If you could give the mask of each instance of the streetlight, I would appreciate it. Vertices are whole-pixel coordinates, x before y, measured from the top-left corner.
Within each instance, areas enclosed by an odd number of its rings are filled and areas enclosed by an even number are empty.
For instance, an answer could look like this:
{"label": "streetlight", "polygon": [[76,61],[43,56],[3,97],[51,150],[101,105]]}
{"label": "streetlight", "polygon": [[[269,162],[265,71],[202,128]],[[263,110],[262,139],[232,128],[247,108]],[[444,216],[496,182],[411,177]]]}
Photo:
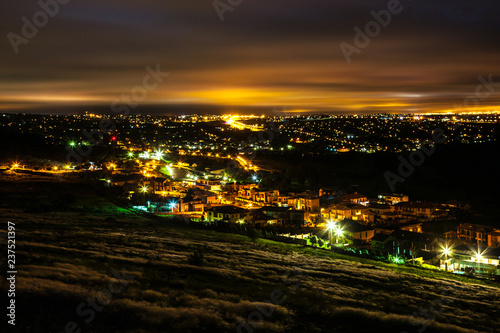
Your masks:
{"label": "streetlight", "polygon": [[338,238],[342,236],[343,236],[343,232],[341,228],[339,227],[338,226],[335,230],[336,237],[336,241],[338,244]]}
{"label": "streetlight", "polygon": [[146,201],[146,194],[148,190],[148,186],[143,186],[141,187],[141,191],[144,195],[144,201]]}
{"label": "streetlight", "polygon": [[447,246],[443,248],[443,253],[445,256],[445,272],[448,272],[448,256],[451,255],[451,251]]}
{"label": "streetlight", "polygon": [[332,222],[334,221],[331,221],[331,220],[327,222],[327,229],[329,232],[329,239],[331,245],[332,243],[332,232],[335,228],[336,223]]}

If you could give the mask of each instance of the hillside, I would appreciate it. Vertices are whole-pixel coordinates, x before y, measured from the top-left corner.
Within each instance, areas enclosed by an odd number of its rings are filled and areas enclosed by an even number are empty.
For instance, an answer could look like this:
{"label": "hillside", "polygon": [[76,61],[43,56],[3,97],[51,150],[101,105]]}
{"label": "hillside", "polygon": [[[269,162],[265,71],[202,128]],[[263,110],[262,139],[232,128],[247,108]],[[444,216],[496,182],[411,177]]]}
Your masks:
{"label": "hillside", "polygon": [[14,332],[108,332],[197,332],[202,331],[237,332],[441,332],[493,332],[498,329],[500,314],[499,287],[470,283],[439,274],[433,276],[415,269],[347,257],[293,245],[286,245],[265,240],[251,241],[248,237],[200,230],[189,226],[149,220],[112,205],[92,192],[92,188],[78,182],[66,183],[52,182],[51,194],[62,187],[66,190],[82,188],[70,209],[29,210],[29,201],[22,207],[14,207],[8,200],[17,201],[28,192],[36,194],[28,200],[35,202],[50,194],[42,191],[50,181],[46,179],[16,187],[4,176],[0,190],[2,233],[6,230],[7,221],[16,222],[17,268],[17,320]]}

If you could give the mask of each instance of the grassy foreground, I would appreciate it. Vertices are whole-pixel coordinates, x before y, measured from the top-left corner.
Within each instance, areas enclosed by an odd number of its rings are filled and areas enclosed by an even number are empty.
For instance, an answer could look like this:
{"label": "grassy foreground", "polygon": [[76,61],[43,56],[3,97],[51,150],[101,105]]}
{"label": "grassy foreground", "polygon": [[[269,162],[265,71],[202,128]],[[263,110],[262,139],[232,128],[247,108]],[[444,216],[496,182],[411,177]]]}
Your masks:
{"label": "grassy foreground", "polygon": [[[2,179],[0,211],[1,231],[5,233],[7,221],[16,222],[17,288],[16,293],[17,315],[15,327],[8,327],[9,332],[213,332],[456,332],[494,332],[498,330],[500,314],[500,288],[468,281],[434,272],[349,257],[298,246],[263,240],[251,241],[248,237],[201,230],[187,226],[149,220],[112,205],[79,182],[65,183],[28,179],[26,187],[10,182],[10,176]],[[71,208],[38,210],[31,207],[46,201],[58,204],[49,198],[56,191],[62,192],[73,189],[79,193]],[[19,205],[20,198],[29,198],[31,205]],[[48,185],[52,186],[50,191],[43,192]],[[2,239],[2,252],[7,250]]]}

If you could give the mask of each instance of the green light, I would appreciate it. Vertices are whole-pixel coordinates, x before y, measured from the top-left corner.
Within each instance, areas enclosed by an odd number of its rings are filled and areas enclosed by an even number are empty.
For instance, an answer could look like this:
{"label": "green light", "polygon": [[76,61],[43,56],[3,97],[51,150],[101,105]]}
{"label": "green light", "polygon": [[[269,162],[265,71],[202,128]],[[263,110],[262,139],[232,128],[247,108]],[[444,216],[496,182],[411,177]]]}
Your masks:
{"label": "green light", "polygon": [[75,147],[76,145],[77,144],[73,141],[72,141],[68,144],[72,147]]}
{"label": "green light", "polygon": [[134,153],[133,152],[129,152],[128,155],[128,156],[132,158],[133,156],[134,158]]}

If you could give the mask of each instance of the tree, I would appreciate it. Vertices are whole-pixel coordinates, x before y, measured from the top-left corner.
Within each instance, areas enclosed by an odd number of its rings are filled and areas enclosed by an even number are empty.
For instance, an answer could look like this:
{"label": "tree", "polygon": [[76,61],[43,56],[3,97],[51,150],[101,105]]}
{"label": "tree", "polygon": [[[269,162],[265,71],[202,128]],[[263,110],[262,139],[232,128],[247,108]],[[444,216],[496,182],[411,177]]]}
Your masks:
{"label": "tree", "polygon": [[318,242],[318,237],[315,235],[313,235],[310,239],[311,245],[316,246],[317,246]]}
{"label": "tree", "polygon": [[261,238],[262,234],[259,230],[252,228],[250,228],[247,233],[247,234],[252,240],[253,241],[257,240],[257,239]]}
{"label": "tree", "polygon": [[319,247],[323,247],[325,243],[323,239],[321,238],[319,238],[318,241],[318,245]]}

